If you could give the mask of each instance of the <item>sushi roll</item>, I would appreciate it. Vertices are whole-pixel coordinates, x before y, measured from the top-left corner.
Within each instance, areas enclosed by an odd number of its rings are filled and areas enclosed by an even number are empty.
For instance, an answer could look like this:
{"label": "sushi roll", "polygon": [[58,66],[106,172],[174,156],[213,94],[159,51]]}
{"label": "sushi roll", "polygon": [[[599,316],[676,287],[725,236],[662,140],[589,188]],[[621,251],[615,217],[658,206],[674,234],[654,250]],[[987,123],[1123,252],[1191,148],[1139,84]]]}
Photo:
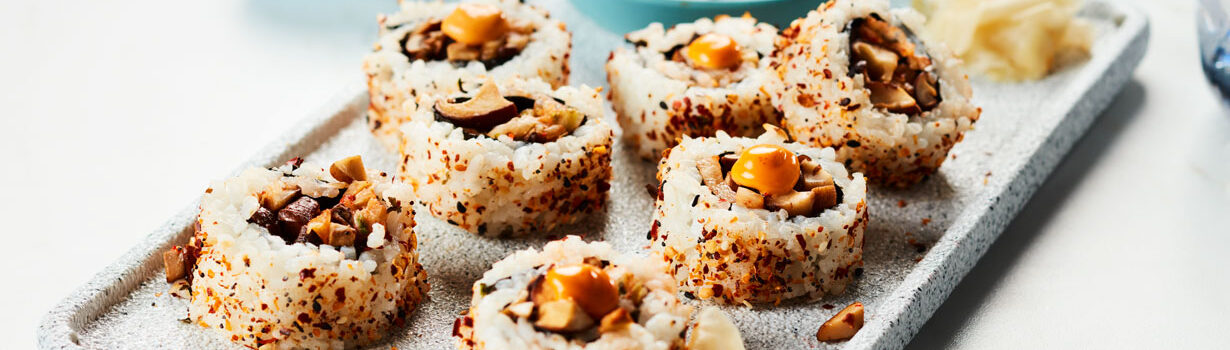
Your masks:
{"label": "sushi roll", "polygon": [[865,230],[868,222],[865,179],[861,173],[850,173],[837,161],[833,149],[812,148],[788,141],[781,129],[772,128],[756,139],[731,137],[723,133],[707,138],[686,138],[677,146],[667,151],[659,166],[658,175],[659,183],[652,226],[648,234],[653,252],[668,263],[670,272],[683,290],[696,298],[727,303],[774,302],[797,297],[817,299],[827,294],[839,294],[860,271]]}
{"label": "sushi roll", "polygon": [[767,67],[777,29],[746,14],[742,17],[719,16],[714,19],[703,18],[691,23],[684,23],[665,30],[660,23],[652,23],[647,28],[627,34],[625,39],[635,45],[632,49],[619,48],[612,53],[606,64],[607,77],[611,90],[609,95],[626,138],[641,158],[657,161],[665,149],[675,145],[682,136],[713,136],[718,129],[737,136],[754,136],[759,134],[764,123],[778,124],[780,118],[764,88],[769,76]]}
{"label": "sushi roll", "polygon": [[348,348],[380,341],[390,328],[404,321],[424,298],[430,286],[418,258],[411,188],[391,182],[387,174],[367,171],[358,155],[340,161],[327,168],[297,161],[271,169],[251,168],[232,178],[211,184],[201,201],[196,231],[188,245],[174,247],[164,254],[168,282],[184,279],[190,288],[189,322],[224,333],[232,341],[251,348]]}
{"label": "sushi roll", "polygon": [[563,87],[554,90],[547,84],[538,80],[510,79],[498,84],[490,79],[474,91],[450,95],[434,95],[423,98],[410,122],[404,125],[404,143],[401,149],[401,179],[413,186],[418,198],[434,216],[473,233],[489,236],[523,235],[529,232],[548,231],[558,225],[576,222],[586,214],[602,210],[605,206],[611,173],[611,146],[614,133],[603,118],[602,100],[597,90],[586,87]]}
{"label": "sushi roll", "polygon": [[[541,251],[530,249],[516,252],[495,264],[474,284],[470,309],[454,323],[454,336],[459,339],[458,349],[683,349],[692,309],[678,299],[676,287],[660,261],[616,252],[609,244],[601,242],[586,243],[577,236],[569,236],[561,240],[547,243]],[[734,339],[739,339],[737,329],[720,312],[708,318],[721,324],[699,328],[707,331],[736,329]],[[743,343],[726,342],[722,348],[730,349]],[[697,339],[715,337],[692,334]]]}
{"label": "sushi roll", "polygon": [[392,150],[399,145],[399,125],[406,120],[411,109],[403,108],[407,102],[413,102],[416,96],[433,92],[450,93],[463,89],[463,85],[482,82],[476,76],[539,78],[558,88],[568,82],[571,35],[562,22],[550,18],[546,11],[516,0],[485,0],[454,2],[401,0],[401,11],[394,14],[378,17],[380,37],[372,53],[365,58],[362,66],[367,78],[370,99],[368,118],[369,127],[376,137]]}
{"label": "sushi roll", "polygon": [[874,182],[896,187],[907,187],[934,173],[947,157],[948,152],[980,116],[981,109],[971,103],[971,86],[958,61],[947,48],[914,35],[924,22],[922,16],[910,9],[890,10],[888,0],[832,0],[795,22],[779,36],[772,69],[774,73],[773,104],[783,112],[783,126],[797,141],[810,145],[835,148],[837,159],[853,170],[863,172]]}

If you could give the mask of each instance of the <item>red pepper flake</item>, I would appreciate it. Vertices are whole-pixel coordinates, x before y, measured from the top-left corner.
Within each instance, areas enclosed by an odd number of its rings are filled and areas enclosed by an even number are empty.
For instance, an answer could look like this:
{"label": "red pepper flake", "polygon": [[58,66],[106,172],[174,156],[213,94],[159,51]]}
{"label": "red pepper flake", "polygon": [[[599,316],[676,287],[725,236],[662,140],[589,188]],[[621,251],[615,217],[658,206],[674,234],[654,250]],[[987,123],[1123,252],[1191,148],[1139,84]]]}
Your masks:
{"label": "red pepper flake", "polygon": [[835,305],[829,304],[825,303],[827,304],[823,304],[822,307],[823,308],[827,310],[830,310],[835,308]]}
{"label": "red pepper flake", "polygon": [[921,220],[921,224],[925,226],[926,225],[928,225],[931,221],[931,219],[929,218],[924,218]]}
{"label": "red pepper flake", "polygon": [[898,207],[904,207],[908,204],[903,200],[899,200],[897,204]]}

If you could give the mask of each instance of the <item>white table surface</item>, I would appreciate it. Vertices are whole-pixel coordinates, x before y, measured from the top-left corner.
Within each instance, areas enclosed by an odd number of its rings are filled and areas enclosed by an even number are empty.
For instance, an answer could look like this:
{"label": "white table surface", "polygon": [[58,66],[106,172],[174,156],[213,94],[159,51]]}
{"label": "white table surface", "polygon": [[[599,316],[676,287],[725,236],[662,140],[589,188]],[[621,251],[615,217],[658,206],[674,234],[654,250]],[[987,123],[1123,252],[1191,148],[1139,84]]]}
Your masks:
{"label": "white table surface", "polygon": [[[0,334],[4,347],[34,347],[36,322],[54,304],[200,194],[209,181],[222,176],[337,92],[341,85],[360,81],[359,61],[375,38],[374,14],[395,8],[393,0],[111,1],[6,1],[0,1],[0,144],[0,220],[9,249],[1,255]],[[1152,20],[1150,48],[1131,82],[915,339],[911,348],[1000,348],[1065,347],[1080,348],[1230,348],[1230,178],[1230,112],[1201,75],[1196,51],[1193,1],[1154,1],[1140,3]]]}

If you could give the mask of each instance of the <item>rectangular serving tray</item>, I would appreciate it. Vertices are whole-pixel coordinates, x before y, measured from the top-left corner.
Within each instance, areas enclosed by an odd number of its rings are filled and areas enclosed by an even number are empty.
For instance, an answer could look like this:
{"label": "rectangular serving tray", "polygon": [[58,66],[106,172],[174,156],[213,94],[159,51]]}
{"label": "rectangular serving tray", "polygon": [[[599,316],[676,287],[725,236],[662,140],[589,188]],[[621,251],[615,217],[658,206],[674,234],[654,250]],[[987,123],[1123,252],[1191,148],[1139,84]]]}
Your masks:
{"label": "rectangular serving tray", "polygon": [[[1098,33],[1091,59],[1037,82],[1006,84],[974,80],[974,101],[983,108],[982,118],[953,150],[939,172],[910,190],[869,189],[871,221],[866,233],[864,273],[841,295],[814,302],[784,302],[778,305],[724,307],[740,328],[748,348],[832,348],[865,349],[899,348],[905,346],[1018,212],[1061,159],[1128,80],[1146,50],[1149,30],[1146,16],[1134,7],[1100,0],[1089,2],[1080,14],[1094,23]],[[618,144],[613,163],[615,173],[607,212],[536,237],[520,239],[488,239],[476,237],[418,211],[420,255],[432,285],[429,297],[402,328],[391,331],[388,341],[373,348],[452,349],[451,327],[456,315],[469,306],[471,284],[496,261],[519,249],[534,247],[567,234],[578,234],[589,240],[605,240],[624,251],[646,254],[653,202],[644,185],[653,183],[654,165],[641,161]],[[52,309],[37,328],[40,349],[115,348],[166,348],[227,349],[240,348],[215,332],[179,321],[187,316],[187,301],[171,296],[162,274],[160,252],[175,244],[183,244],[191,233],[198,204],[194,202]],[[398,156],[382,148],[364,129],[367,95],[362,85],[357,83],[233,172],[252,166],[268,167],[299,155],[322,163],[360,153],[370,166],[394,172]],[[567,23],[574,36],[572,84],[605,85],[603,68],[608,52],[622,43],[622,35],[604,31],[563,0],[538,1]],[[823,345],[814,339],[818,325],[854,300],[866,304],[866,325],[852,340]]]}

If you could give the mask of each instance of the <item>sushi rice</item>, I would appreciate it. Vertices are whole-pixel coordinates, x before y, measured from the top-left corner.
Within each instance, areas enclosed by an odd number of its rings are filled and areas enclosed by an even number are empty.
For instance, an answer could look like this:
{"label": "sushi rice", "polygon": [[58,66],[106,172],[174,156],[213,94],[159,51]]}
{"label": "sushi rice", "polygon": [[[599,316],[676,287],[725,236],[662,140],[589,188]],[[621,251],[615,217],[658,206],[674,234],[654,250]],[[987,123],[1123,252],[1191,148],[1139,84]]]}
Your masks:
{"label": "sushi rice", "polygon": [[[774,302],[797,297],[817,299],[827,294],[840,294],[861,268],[864,234],[868,221],[865,178],[859,173],[850,173],[838,162],[832,149],[813,148],[788,141],[780,129],[773,128],[756,139],[733,137],[720,132],[713,138],[686,138],[677,146],[669,150],[659,164],[659,186],[650,235],[652,251],[666,261],[681,289],[700,299],[736,304],[747,302]],[[748,147],[764,144],[778,145],[796,154],[810,157],[832,176],[840,194],[836,205],[813,216],[788,216],[785,210],[750,209],[721,199],[703,183],[697,167],[697,160],[730,152],[737,154]]]}
{"label": "sushi rice", "polygon": [[[459,339],[458,348],[465,349],[678,349],[684,346],[684,338],[692,308],[678,300],[675,283],[664,271],[665,267],[661,261],[615,251],[610,244],[603,242],[588,243],[576,236],[569,236],[564,239],[547,243],[540,251],[533,249],[518,251],[493,265],[473,286],[473,297],[469,311],[455,323],[454,332]],[[536,328],[530,317],[520,317],[507,310],[512,304],[525,303],[534,283],[555,266],[596,262],[604,265],[603,269],[620,288],[618,306],[635,316],[629,325],[617,331],[600,333],[591,340],[582,340],[583,336],[568,336]]]}
{"label": "sushi rice", "polygon": [[[770,103],[769,94],[763,89],[769,77],[767,67],[777,29],[746,15],[742,17],[719,16],[714,19],[703,18],[691,23],[682,23],[665,30],[661,23],[652,23],[646,28],[627,34],[625,38],[636,46],[632,49],[620,48],[611,53],[606,65],[607,77],[611,90],[609,95],[625,137],[638,155],[647,160],[657,161],[665,149],[675,145],[682,136],[713,136],[718,129],[737,136],[754,136],[760,133],[764,123],[777,124],[780,116]],[[687,63],[671,60],[671,54],[700,36],[708,33],[717,33],[730,37],[738,44],[743,55],[748,56],[740,65],[730,70],[715,71],[695,68]]]}
{"label": "sushi rice", "polygon": [[189,283],[191,290],[189,317],[194,324],[216,329],[233,341],[252,348],[262,347],[339,349],[367,344],[380,340],[390,328],[404,320],[425,297],[429,287],[423,270],[418,261],[411,189],[407,186],[389,182],[389,178],[369,172],[377,199],[390,207],[387,220],[374,224],[362,253],[351,246],[338,247],[301,243],[290,244],[249,220],[260,206],[258,196],[273,184],[280,182],[298,186],[304,195],[316,197],[337,197],[347,188],[321,167],[305,163],[296,169],[289,165],[271,169],[251,168],[233,178],[213,183],[202,200],[198,219],[199,229],[191,240],[201,250]]}
{"label": "sushi rice", "polygon": [[420,202],[435,216],[470,232],[488,236],[514,236],[547,231],[559,225],[574,223],[586,215],[605,208],[611,173],[611,150],[614,134],[604,119],[604,110],[598,90],[586,86],[576,87],[567,86],[553,90],[550,85],[539,80],[508,79],[498,84],[503,95],[520,96],[545,93],[584,115],[584,121],[572,132],[551,142],[525,142],[502,136],[497,138],[471,134],[450,122],[436,119],[433,106],[437,100],[451,98],[445,95],[425,96],[409,123],[403,125],[404,143],[400,149],[401,163],[399,179],[413,186]]}
{"label": "sushi rice", "polygon": [[457,7],[457,2],[403,0],[399,12],[378,17],[380,36],[372,52],[363,60],[363,70],[366,74],[370,99],[368,117],[369,128],[389,149],[396,149],[400,142],[399,124],[408,121],[416,96],[434,93],[454,93],[480,82],[482,76],[538,78],[556,88],[567,84],[570,71],[569,62],[571,47],[571,36],[563,22],[550,18],[546,11],[516,0],[474,0],[466,3],[490,4],[498,7],[509,21],[529,22],[535,29],[528,44],[520,53],[505,62],[493,67],[478,61],[470,61],[463,64],[440,60],[430,61],[409,58],[403,47],[403,39],[424,22],[443,19]]}

